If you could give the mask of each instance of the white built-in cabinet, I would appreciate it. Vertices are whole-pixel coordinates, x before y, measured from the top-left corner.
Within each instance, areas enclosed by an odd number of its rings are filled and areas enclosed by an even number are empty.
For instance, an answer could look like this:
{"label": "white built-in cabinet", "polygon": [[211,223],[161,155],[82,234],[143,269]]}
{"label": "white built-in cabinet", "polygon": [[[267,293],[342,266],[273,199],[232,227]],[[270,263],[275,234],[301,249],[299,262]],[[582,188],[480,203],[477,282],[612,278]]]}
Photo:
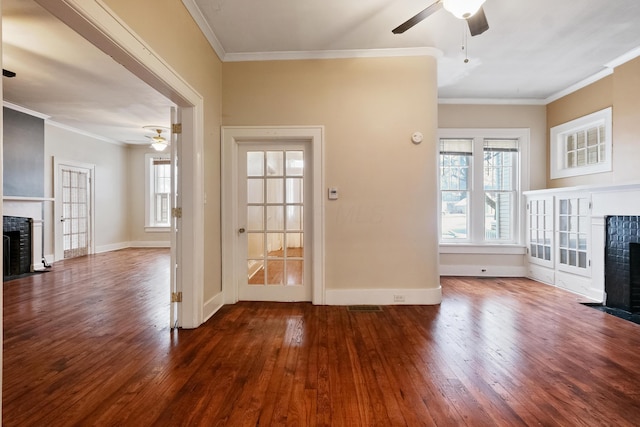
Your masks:
{"label": "white built-in cabinet", "polygon": [[590,203],[590,192],[544,191],[525,192],[527,211],[527,246],[528,276],[532,279],[560,287],[585,296],[592,296],[591,284],[590,233],[591,228]]}

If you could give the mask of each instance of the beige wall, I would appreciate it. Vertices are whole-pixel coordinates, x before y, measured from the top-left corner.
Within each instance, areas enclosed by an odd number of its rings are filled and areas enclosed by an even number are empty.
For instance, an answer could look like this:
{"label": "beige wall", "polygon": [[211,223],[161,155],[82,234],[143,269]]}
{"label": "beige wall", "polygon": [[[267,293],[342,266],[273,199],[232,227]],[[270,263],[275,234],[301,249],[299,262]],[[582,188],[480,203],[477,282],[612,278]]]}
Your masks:
{"label": "beige wall", "polygon": [[609,107],[613,107],[612,150],[612,171],[608,172],[560,179],[548,180],[548,186],[552,188],[567,187],[581,185],[594,185],[617,184],[632,182],[638,182],[640,178],[640,170],[637,165],[637,160],[640,156],[640,145],[637,138],[640,133],[639,101],[640,97],[640,58],[635,59],[615,68],[613,74],[552,103],[547,106],[547,120],[548,124],[547,137],[550,128],[593,112]]}
{"label": "beige wall", "polygon": [[[223,125],[325,125],[325,187],[339,187],[340,199],[336,201],[325,200],[326,284],[327,289],[351,289],[438,288],[436,205],[436,152],[434,148],[437,120],[436,60],[430,57],[413,57],[223,63]],[[423,133],[426,141],[415,146],[410,139],[415,130]]]}
{"label": "beige wall", "polygon": [[204,166],[206,202],[205,209],[205,243],[204,300],[207,301],[221,291],[220,212],[220,129],[221,107],[221,62],[182,3],[177,0],[105,0],[106,4],[128,25],[183,78],[204,98]]}
{"label": "beige wall", "polygon": [[[53,161],[54,157],[62,160],[95,165],[95,209],[94,213],[95,227],[95,247],[98,252],[128,245],[129,238],[128,191],[129,178],[127,164],[128,150],[126,146],[115,145],[45,123],[45,197],[51,198],[55,195]],[[44,255],[54,254],[54,221],[53,203],[46,202],[45,206],[44,229],[45,234],[44,245]]]}

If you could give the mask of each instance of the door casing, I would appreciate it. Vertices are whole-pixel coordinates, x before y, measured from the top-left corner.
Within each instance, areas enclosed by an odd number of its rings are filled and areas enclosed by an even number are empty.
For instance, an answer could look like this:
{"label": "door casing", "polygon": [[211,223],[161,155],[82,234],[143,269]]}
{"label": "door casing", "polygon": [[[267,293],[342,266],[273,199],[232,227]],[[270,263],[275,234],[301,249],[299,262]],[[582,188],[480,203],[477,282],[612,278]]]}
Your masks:
{"label": "door casing", "polygon": [[260,142],[273,143],[291,141],[304,141],[309,143],[312,163],[311,185],[313,210],[311,224],[312,243],[311,268],[311,293],[312,303],[318,305],[325,304],[324,261],[324,160],[324,126],[253,127],[249,126],[223,126],[221,131],[222,161],[222,183],[221,187],[222,207],[222,288],[225,303],[232,304],[239,300],[237,283],[240,279],[237,266],[239,262],[238,215],[238,153],[239,143],[247,142],[259,144]]}

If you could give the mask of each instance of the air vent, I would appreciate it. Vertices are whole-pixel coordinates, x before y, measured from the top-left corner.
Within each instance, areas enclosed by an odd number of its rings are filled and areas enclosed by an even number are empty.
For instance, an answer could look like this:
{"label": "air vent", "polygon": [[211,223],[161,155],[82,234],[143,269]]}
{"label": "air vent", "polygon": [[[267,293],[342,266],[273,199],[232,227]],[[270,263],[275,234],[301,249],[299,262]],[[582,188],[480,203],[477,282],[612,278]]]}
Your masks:
{"label": "air vent", "polygon": [[348,306],[348,311],[353,312],[381,312],[382,310],[381,306],[375,305],[351,305],[353,306]]}

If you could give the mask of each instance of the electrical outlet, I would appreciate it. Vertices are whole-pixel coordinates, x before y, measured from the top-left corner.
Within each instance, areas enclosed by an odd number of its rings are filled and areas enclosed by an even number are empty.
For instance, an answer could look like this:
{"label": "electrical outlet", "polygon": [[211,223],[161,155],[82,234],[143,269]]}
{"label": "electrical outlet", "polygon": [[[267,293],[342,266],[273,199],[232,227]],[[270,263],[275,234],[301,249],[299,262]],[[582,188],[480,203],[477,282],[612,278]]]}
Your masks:
{"label": "electrical outlet", "polygon": [[405,296],[403,295],[394,295],[394,302],[405,302]]}

